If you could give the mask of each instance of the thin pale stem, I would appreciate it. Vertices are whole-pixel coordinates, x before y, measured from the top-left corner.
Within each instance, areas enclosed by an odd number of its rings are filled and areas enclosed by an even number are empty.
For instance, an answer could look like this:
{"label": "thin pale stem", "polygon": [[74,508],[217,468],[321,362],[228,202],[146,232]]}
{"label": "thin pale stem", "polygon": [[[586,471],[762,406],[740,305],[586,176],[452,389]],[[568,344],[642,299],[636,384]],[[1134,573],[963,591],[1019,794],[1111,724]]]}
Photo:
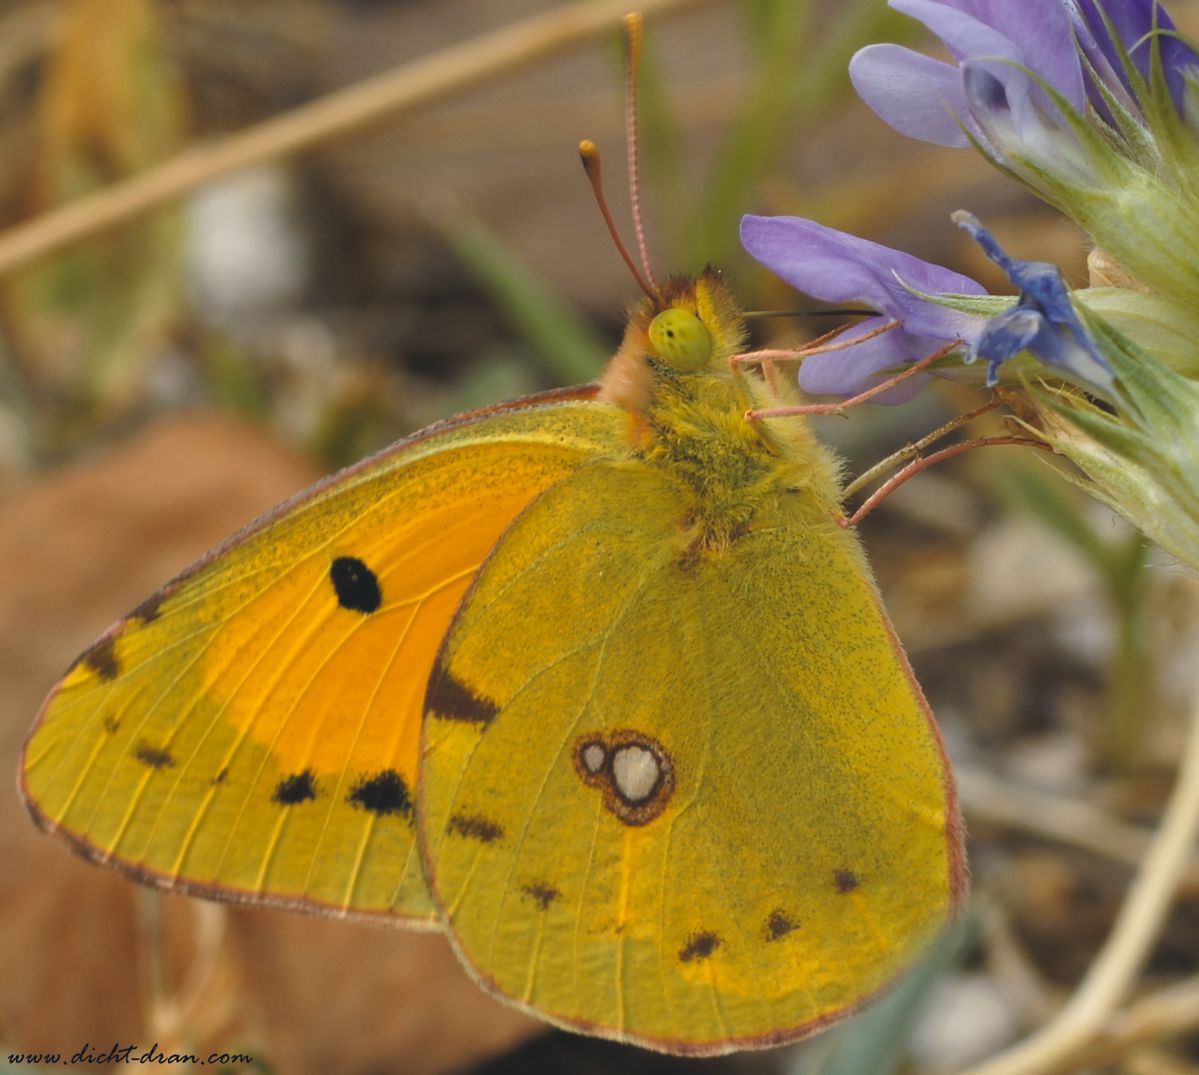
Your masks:
{"label": "thin pale stem", "polygon": [[222,956],[229,911],[228,906],[197,900],[187,901],[193,917],[194,952],[184,979],[171,999],[171,1004],[162,1011],[157,1031],[163,1039],[186,1043],[189,1035],[197,1034],[206,1022],[215,1030],[231,1011],[232,997],[222,976]]}
{"label": "thin pale stem", "polygon": [[[1135,868],[1143,861],[1153,837],[1152,829],[1126,821],[1084,801],[1005,781],[982,769],[959,765],[954,768],[962,805],[967,818],[1013,828]],[[1185,880],[1186,885],[1199,886],[1199,855],[1192,854]]]}
{"label": "thin pale stem", "polygon": [[[1141,866],[1130,887],[1107,940],[1071,999],[1057,1016],[1043,1028],[1009,1050],[969,1070],[968,1075],[1051,1075],[1077,1070],[1080,1061],[1108,1041],[1118,1009],[1138,977],[1151,948],[1165,924],[1171,904],[1188,869],[1199,830],[1199,688],[1197,692],[1179,773],[1161,822]],[[1193,1002],[1193,988],[1185,996]]]}
{"label": "thin pale stem", "polygon": [[1160,1042],[1194,1030],[1199,1024],[1199,977],[1194,977],[1156,991],[1132,1004],[1112,1018],[1104,1036],[1079,1058],[1082,1064],[1099,1066],[1110,1063],[1129,1053],[1133,1048],[1151,1042]]}
{"label": "thin pale stem", "polygon": [[[288,156],[554,56],[612,30],[627,9],[627,0],[587,0],[565,5],[354,84],[216,142],[192,147],[159,165],[7,230],[0,238],[0,275],[41,256],[170,202],[213,180],[262,162]],[[659,14],[695,5],[703,0],[642,0],[639,6],[645,14]]]}

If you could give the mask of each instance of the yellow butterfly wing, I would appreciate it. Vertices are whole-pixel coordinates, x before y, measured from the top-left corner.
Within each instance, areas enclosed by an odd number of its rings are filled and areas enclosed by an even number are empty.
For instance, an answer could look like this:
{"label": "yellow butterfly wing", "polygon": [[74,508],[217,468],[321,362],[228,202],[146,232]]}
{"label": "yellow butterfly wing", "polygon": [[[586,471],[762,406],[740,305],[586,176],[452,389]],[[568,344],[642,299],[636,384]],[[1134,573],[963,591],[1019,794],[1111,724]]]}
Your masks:
{"label": "yellow butterfly wing", "polygon": [[593,455],[621,442],[622,412],[588,400],[593,388],[557,392],[451,420],[410,438],[301,494],[205,557],[119,623],[77,661],[44,704],[23,757],[22,791],[38,823],[63,834],[87,856],[116,865],[140,880],[197,894],[433,924],[433,911],[414,844],[414,795],[423,697],[429,668],[458,601],[498,536],[528,501]]}
{"label": "yellow butterfly wing", "polygon": [[689,555],[684,521],[691,500],[671,476],[631,458],[586,465],[535,500],[504,536],[465,597],[430,680],[420,773],[418,830],[430,882],[460,954],[486,986],[564,1026],[674,1052],[713,1053],[797,1039],[847,1014],[897,975],[933,936],[964,892],[964,862],[955,796],[938,733],[881,607],[855,539],[800,495],[782,495],[724,550],[708,558]]}

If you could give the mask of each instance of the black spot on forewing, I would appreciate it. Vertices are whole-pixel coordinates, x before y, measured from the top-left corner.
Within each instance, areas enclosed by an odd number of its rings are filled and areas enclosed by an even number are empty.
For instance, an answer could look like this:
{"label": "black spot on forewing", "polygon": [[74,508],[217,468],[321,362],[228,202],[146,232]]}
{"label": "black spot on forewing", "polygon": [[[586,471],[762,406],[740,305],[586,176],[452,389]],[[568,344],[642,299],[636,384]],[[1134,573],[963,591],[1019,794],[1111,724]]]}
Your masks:
{"label": "black spot on forewing", "polygon": [[211,784],[215,786],[224,782],[228,774],[228,768],[224,767],[211,779]]}
{"label": "black spot on forewing", "polygon": [[498,823],[479,815],[467,815],[455,814],[450,817],[448,827],[449,832],[488,844],[494,843],[504,835],[504,830]]}
{"label": "black spot on forewing", "polygon": [[680,950],[678,958],[683,962],[691,962],[708,958],[723,942],[717,934],[705,931],[694,934],[688,939],[684,947]]}
{"label": "black spot on forewing", "polygon": [[489,723],[498,713],[498,707],[490,701],[475,694],[471,689],[451,675],[439,662],[431,674],[425,696],[425,712],[444,719],[483,724]]}
{"label": "black spot on forewing", "polygon": [[282,805],[293,805],[315,799],[317,795],[314,773],[311,768],[283,778],[277,785],[272,795],[272,801]]}
{"label": "black spot on forewing", "polygon": [[115,639],[107,638],[97,643],[84,653],[80,659],[81,663],[96,673],[100,679],[107,681],[113,680],[119,675],[120,667],[115,651]]}
{"label": "black spot on forewing", "polygon": [[522,893],[536,903],[541,910],[545,910],[557,899],[561,896],[561,891],[544,881],[522,886]]}
{"label": "black spot on forewing", "polygon": [[837,869],[834,874],[834,880],[837,891],[841,894],[846,894],[858,888],[860,884],[859,878],[851,871],[847,869]]}
{"label": "black spot on forewing", "polygon": [[160,607],[166,596],[160,592],[145,600],[129,613],[127,620],[138,619],[145,623],[150,623],[158,618]]}
{"label": "black spot on forewing", "polygon": [[347,798],[348,802],[378,816],[398,815],[411,816],[413,812],[413,805],[408,787],[400,774],[394,770],[387,769],[370,776],[363,776],[351,790]]}
{"label": "black spot on forewing", "polygon": [[145,742],[140,742],[135,750],[135,757],[144,764],[155,769],[160,769],[173,767],[175,763],[171,754],[167,751],[153,746]]}
{"label": "black spot on forewing", "polygon": [[362,560],[354,557],[338,557],[331,564],[329,575],[339,603],[344,608],[366,614],[375,612],[381,605],[382,596],[377,577]]}
{"label": "black spot on forewing", "polygon": [[120,725],[119,719],[113,716],[109,715],[103,718],[103,727],[106,733],[110,735],[114,735],[119,731]]}
{"label": "black spot on forewing", "polygon": [[765,935],[767,941],[777,941],[799,928],[799,923],[780,909],[776,909],[771,914],[766,922]]}

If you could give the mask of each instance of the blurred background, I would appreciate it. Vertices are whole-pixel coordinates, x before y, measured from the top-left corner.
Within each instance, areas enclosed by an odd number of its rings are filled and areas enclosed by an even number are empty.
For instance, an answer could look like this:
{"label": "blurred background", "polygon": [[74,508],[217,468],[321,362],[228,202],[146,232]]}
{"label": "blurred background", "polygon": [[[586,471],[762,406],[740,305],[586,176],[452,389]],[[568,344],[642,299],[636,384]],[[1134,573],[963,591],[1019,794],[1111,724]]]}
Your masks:
{"label": "blurred background", "polygon": [[[348,86],[490,32],[593,3],[324,0],[5,0],[0,14],[0,390],[0,748],[10,774],[40,700],[74,655],[117,618],[217,540],[311,480],[439,417],[535,390],[592,379],[617,343],[634,286],[605,233],[576,159],[580,137],[600,143],[615,215],[624,223],[622,71],[616,23],[528,64],[353,130],[332,128],[299,153],[270,157],[34,259],[13,251],[14,226]],[[961,780],[975,890],[970,912],[925,965],[850,1027],[788,1050],[705,1061],[671,1059],[551,1031],[494,1003],[469,982],[442,939],[163,897],[88,865],[34,831],[14,793],[0,799],[0,1072],[9,1053],[158,1042],[162,1051],[251,1054],[235,1071],[384,1073],[951,1072],[1029,1033],[1069,994],[1103,940],[1169,791],[1195,679],[1197,584],[1022,449],[1001,448],[971,454],[921,475],[887,500],[861,527],[893,619],[940,721]],[[802,214],[964,271],[1000,292],[1008,289],[947,216],[965,206],[983,218],[1014,256],[1056,261],[1074,284],[1086,282],[1081,236],[973,154],[908,142],[858,103],[843,72],[854,49],[874,40],[919,42],[918,27],[873,0],[682,0],[649,17],[642,89],[643,185],[651,252],[659,274],[722,264],[748,308],[813,308],[739,252],[736,227],[743,211]],[[820,426],[856,472],[984,399],[977,384],[942,383],[902,408],[867,407]],[[1144,990],[1199,974],[1199,862],[1145,973]],[[1199,1035],[1142,1042],[1103,1071],[1199,1073]],[[834,327],[835,319],[756,320],[757,344],[794,344]],[[1199,26],[1192,4],[1170,6],[1184,30]]]}

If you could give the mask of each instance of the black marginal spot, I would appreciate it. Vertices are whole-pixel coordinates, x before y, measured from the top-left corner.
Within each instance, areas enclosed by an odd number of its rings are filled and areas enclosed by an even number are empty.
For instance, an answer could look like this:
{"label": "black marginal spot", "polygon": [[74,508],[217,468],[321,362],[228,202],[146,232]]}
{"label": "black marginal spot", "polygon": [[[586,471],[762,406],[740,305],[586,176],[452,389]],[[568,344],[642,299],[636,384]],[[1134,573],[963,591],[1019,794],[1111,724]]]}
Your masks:
{"label": "black marginal spot", "polygon": [[522,893],[530,898],[541,910],[545,910],[557,899],[561,896],[560,890],[544,881],[522,886]]}
{"label": "black marginal spot", "polygon": [[160,591],[144,601],[129,613],[126,619],[140,619],[144,625],[158,619],[160,607],[166,596]]}
{"label": "black marginal spot", "polygon": [[155,769],[160,769],[173,767],[175,762],[171,754],[166,750],[154,747],[147,743],[141,741],[135,749],[135,757],[144,764]]}
{"label": "black marginal spot", "polygon": [[837,869],[834,874],[834,879],[837,891],[841,894],[846,894],[858,888],[860,884],[858,877],[851,871],[847,869]]}
{"label": "black marginal spot", "polygon": [[377,578],[362,560],[352,557],[338,557],[331,564],[329,575],[340,605],[347,609],[367,614],[375,612],[381,605],[382,596]]}
{"label": "black marginal spot", "polygon": [[448,827],[450,832],[488,844],[493,843],[504,835],[504,830],[499,824],[479,815],[467,815],[455,814],[450,817]]}
{"label": "black marginal spot", "polygon": [[691,962],[708,958],[722,943],[722,939],[716,934],[711,932],[701,932],[692,935],[679,953],[678,959],[683,962]]}
{"label": "black marginal spot", "polygon": [[81,658],[83,664],[96,673],[102,680],[109,681],[114,680],[118,676],[120,669],[119,663],[115,652],[115,639],[109,638],[94,645]]}
{"label": "black marginal spot", "polygon": [[486,699],[478,697],[471,689],[455,678],[439,662],[435,667],[427,686],[424,711],[439,718],[487,725],[499,712],[498,706]]}
{"label": "black marginal spot", "polygon": [[364,776],[353,787],[347,797],[349,803],[379,816],[412,816],[413,805],[407,785],[401,775],[393,769],[387,769],[370,776]]}
{"label": "black marginal spot", "polygon": [[283,778],[277,785],[272,795],[272,800],[277,803],[288,806],[315,799],[317,795],[314,772],[311,768]]}
{"label": "black marginal spot", "polygon": [[799,923],[779,908],[772,912],[767,921],[765,931],[766,941],[777,941],[799,928]]}

